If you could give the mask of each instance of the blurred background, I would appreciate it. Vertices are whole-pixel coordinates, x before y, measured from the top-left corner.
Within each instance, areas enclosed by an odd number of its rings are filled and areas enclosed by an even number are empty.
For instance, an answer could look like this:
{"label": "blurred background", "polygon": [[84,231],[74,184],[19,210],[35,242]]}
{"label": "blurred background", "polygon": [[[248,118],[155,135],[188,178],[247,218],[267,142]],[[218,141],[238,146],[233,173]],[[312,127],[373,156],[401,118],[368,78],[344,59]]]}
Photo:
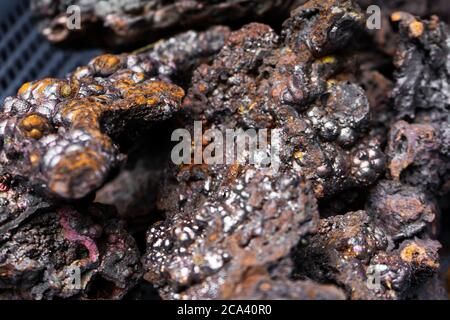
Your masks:
{"label": "blurred background", "polygon": [[94,56],[102,52],[99,49],[77,50],[56,47],[50,43],[40,34],[38,29],[33,23],[29,0],[0,0],[0,103],[3,103],[4,98],[11,95],[14,95],[22,84],[29,81],[46,77],[63,77],[68,73],[72,71],[78,66],[85,64]]}

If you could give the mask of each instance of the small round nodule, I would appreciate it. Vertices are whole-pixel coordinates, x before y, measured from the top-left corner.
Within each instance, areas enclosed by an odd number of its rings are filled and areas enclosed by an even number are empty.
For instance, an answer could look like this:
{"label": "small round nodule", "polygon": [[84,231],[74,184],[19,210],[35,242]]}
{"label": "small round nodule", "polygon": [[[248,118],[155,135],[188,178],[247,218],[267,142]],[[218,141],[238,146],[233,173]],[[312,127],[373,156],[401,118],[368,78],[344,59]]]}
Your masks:
{"label": "small round nodule", "polygon": [[26,116],[20,121],[19,126],[22,132],[26,137],[38,140],[39,139],[49,132],[51,128],[48,119],[40,115],[36,114],[31,114]]}
{"label": "small round nodule", "polygon": [[337,141],[340,145],[345,147],[350,146],[354,143],[357,137],[355,132],[353,129],[346,127],[347,128],[342,128],[340,131],[340,133],[337,139]]}

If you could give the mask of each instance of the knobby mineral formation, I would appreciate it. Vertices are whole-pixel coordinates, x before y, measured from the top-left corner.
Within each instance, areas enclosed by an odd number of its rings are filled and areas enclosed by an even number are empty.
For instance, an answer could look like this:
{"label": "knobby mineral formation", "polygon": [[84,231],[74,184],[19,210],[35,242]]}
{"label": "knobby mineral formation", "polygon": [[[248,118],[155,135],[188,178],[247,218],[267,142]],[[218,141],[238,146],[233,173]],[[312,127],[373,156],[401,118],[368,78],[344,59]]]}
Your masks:
{"label": "knobby mineral formation", "polygon": [[428,278],[430,274],[437,271],[439,265],[437,251],[440,247],[438,242],[431,240],[412,239],[400,242],[399,247],[394,247],[389,236],[384,231],[383,226],[379,227],[364,211],[357,211],[325,219],[320,222],[319,231],[309,241],[308,245],[298,250],[296,258],[300,267],[297,271],[299,276],[308,276],[319,281],[332,281],[342,285],[351,299],[398,299],[405,298],[412,288]]}
{"label": "knobby mineral formation", "polygon": [[289,280],[289,270],[293,269],[289,253],[305,235],[315,231],[318,219],[316,203],[311,187],[303,178],[291,170],[274,177],[270,170],[256,169],[249,167],[238,167],[222,175],[222,184],[210,193],[208,200],[198,203],[198,207],[188,210],[182,207],[165,221],[150,228],[147,235],[147,252],[144,258],[146,269],[145,278],[158,286],[163,297],[187,299],[278,298],[304,298],[308,296],[306,292],[311,291],[315,297],[343,298],[338,289],[301,282],[295,283]]}
{"label": "knobby mineral formation", "polygon": [[10,174],[27,177],[33,184],[61,197],[69,199],[78,199],[87,195],[101,186],[106,180],[113,169],[117,167],[123,158],[118,142],[125,134],[129,136],[134,131],[144,129],[153,123],[170,118],[179,108],[185,91],[178,86],[170,83],[170,77],[176,73],[188,72],[196,61],[201,61],[216,50],[228,32],[226,28],[218,27],[201,34],[190,32],[159,44],[152,51],[139,54],[103,55],[92,60],[89,65],[80,67],[65,79],[45,79],[23,84],[16,97],[7,98],[4,103],[1,116],[0,134],[2,139],[1,163]]}
{"label": "knobby mineral formation", "polygon": [[[449,226],[448,215],[449,176],[450,35],[441,1],[355,1],[347,0],[251,1],[113,1],[107,8],[103,2],[34,0],[34,9],[44,18],[45,34],[54,41],[70,40],[73,35],[104,36],[93,30],[112,30],[108,44],[130,43],[145,37],[145,41],[190,26],[207,31],[187,31],[127,54],[105,54],[80,67],[64,79],[44,79],[24,84],[16,96],[5,99],[0,114],[0,299],[139,299],[159,297],[165,299],[441,299],[445,293],[448,263]],[[171,161],[170,133],[179,128],[195,131],[193,121],[201,121],[203,129],[277,129],[282,143],[261,148],[262,153],[278,152],[280,165],[259,163],[199,164],[174,165]],[[69,4],[81,5],[83,28],[77,32],[66,29],[65,7]],[[381,5],[382,30],[367,30],[364,11],[371,4]],[[192,143],[193,149],[211,147],[214,141],[203,139]],[[288,7],[295,7],[284,23],[268,17],[286,14]],[[231,23],[230,28],[210,25],[218,22]]]}
{"label": "knobby mineral formation", "polygon": [[363,24],[364,16],[350,1],[311,1],[292,12],[292,17],[285,22],[280,38],[268,25],[250,24],[233,33],[210,65],[202,65],[194,72],[192,84],[184,103],[184,108],[192,111],[194,119],[202,119],[220,128],[277,128],[282,130],[283,138],[281,150],[282,162],[297,169],[313,182],[317,197],[326,197],[348,188],[369,185],[383,172],[385,160],[379,143],[367,134],[370,117],[370,105],[364,90],[342,71],[345,60],[341,55],[341,50]]}

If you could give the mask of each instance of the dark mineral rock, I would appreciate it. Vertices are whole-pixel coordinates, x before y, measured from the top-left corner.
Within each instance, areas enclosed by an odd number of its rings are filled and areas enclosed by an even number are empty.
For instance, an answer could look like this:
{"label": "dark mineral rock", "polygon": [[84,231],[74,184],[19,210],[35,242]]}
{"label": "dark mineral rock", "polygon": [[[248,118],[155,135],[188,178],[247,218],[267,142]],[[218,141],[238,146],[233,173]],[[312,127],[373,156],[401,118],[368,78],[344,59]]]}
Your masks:
{"label": "dark mineral rock", "polygon": [[51,202],[33,193],[25,180],[18,177],[14,178],[9,173],[5,173],[0,176],[0,239],[2,239],[3,235],[19,226],[21,222],[36,213],[43,211],[51,206]]}
{"label": "dark mineral rock", "polygon": [[194,119],[201,119],[223,128],[277,128],[282,130],[283,140],[281,154],[283,163],[296,168],[313,181],[315,192],[318,197],[328,196],[352,187],[371,185],[384,170],[384,156],[378,143],[367,137],[367,128],[370,121],[370,105],[364,90],[357,84],[345,79],[346,75],[339,73],[345,59],[339,57],[339,52],[363,24],[364,17],[350,1],[311,1],[293,11],[291,18],[284,23],[281,40],[269,26],[260,24],[250,24],[231,34],[212,64],[200,66],[194,73],[191,87],[184,102],[184,108],[190,110]]}
{"label": "dark mineral rock", "polygon": [[383,14],[389,15],[395,11],[403,11],[408,12],[415,16],[428,17],[432,15],[437,15],[447,22],[450,22],[450,17],[448,9],[448,0],[410,0],[406,1],[402,0],[358,0],[357,2],[365,9],[372,5],[376,5],[380,7]]}
{"label": "dark mineral rock", "polygon": [[448,110],[450,103],[450,89],[448,84],[450,77],[450,67],[448,60],[450,53],[449,41],[450,37],[448,26],[440,21],[438,17],[434,16],[428,21],[423,21],[405,12],[397,12],[392,14],[391,19],[399,25],[400,43],[395,63],[398,70],[395,75],[398,80],[393,93],[396,110],[400,117],[408,117],[412,119],[419,117],[421,113],[426,112],[430,122],[434,120],[440,120],[437,113],[441,113],[441,117],[448,115]]}
{"label": "dark mineral rock", "polygon": [[227,28],[218,27],[201,34],[189,32],[159,44],[153,51],[138,54],[106,55],[100,56],[92,60],[89,65],[79,68],[65,79],[45,79],[24,84],[20,89],[17,96],[6,98],[2,109],[0,131],[2,143],[2,164],[13,175],[25,176],[35,185],[43,185],[45,189],[63,198],[76,199],[82,198],[101,186],[124,157],[119,150],[118,140],[126,133],[128,137],[137,127],[140,131],[152,123],[168,119],[179,107],[184,94],[183,89],[169,82],[169,78],[177,73],[188,72],[191,67],[217,50],[227,33]]}
{"label": "dark mineral rock", "polygon": [[[102,39],[114,46],[142,41],[149,45],[130,53],[101,55],[62,79],[44,79],[24,84],[15,97],[6,98],[0,110],[0,299],[443,299],[449,279],[450,209],[450,41],[448,1],[289,0],[153,1],[32,0],[45,35],[55,43],[81,37],[84,42]],[[174,160],[174,128],[191,134],[181,163]],[[205,154],[218,142],[202,133],[211,129],[223,134],[226,149],[213,149],[214,156],[223,162],[208,163]],[[76,4],[81,10],[81,30],[71,30],[68,25],[67,6]],[[370,4],[381,7],[381,29],[372,31],[366,21]],[[227,142],[238,143],[243,136],[246,147],[257,143],[257,155]],[[186,31],[166,40],[150,42],[185,28],[207,31]],[[251,140],[258,129],[265,130],[267,141]],[[198,123],[203,130],[197,140]],[[260,160],[269,154],[270,163]],[[229,26],[212,26],[219,22]]]}
{"label": "dark mineral rock", "polygon": [[446,165],[440,155],[441,147],[440,133],[435,127],[429,124],[410,124],[404,121],[399,121],[393,125],[390,132],[388,146],[386,152],[388,156],[388,164],[389,172],[392,178],[412,185],[421,186],[426,190],[437,190],[441,184],[441,177],[446,173]]}
{"label": "dark mineral rock", "polygon": [[73,297],[118,299],[122,297],[128,290],[134,286],[141,277],[142,269],[139,260],[139,252],[133,238],[125,232],[119,220],[109,217],[108,208],[102,206],[94,205],[87,209],[89,218],[70,207],[65,207],[50,209],[35,215],[24,222],[14,230],[2,234],[0,242],[0,289],[10,292],[25,299],[48,299],[56,297],[64,298]]}
{"label": "dark mineral rock", "polygon": [[402,41],[395,60],[397,69],[395,76],[397,81],[393,93],[394,106],[399,118],[412,122],[408,123],[401,121],[396,123],[391,130],[387,153],[390,159],[389,164],[390,172],[393,177],[413,185],[420,185],[426,190],[437,190],[448,181],[450,169],[449,165],[450,117],[449,113],[450,103],[450,89],[449,85],[450,77],[450,33],[447,25],[439,21],[439,17],[433,16],[430,21],[420,20],[409,14],[401,12],[392,14],[392,20],[398,23]]}
{"label": "dark mineral rock", "polygon": [[402,40],[397,37],[395,30],[396,28],[391,23],[391,15],[396,12],[400,11],[407,12],[411,15],[429,19],[433,15],[438,15],[441,20],[450,23],[450,16],[448,8],[449,5],[448,0],[410,0],[406,1],[400,0],[357,0],[363,10],[367,11],[367,16],[373,15],[378,9],[375,8],[375,12],[373,5],[378,6],[381,19],[381,28],[373,28],[365,31],[372,36],[371,46],[373,50],[375,45],[377,51],[385,53],[392,57],[398,49],[398,43]]}
{"label": "dark mineral rock", "polygon": [[[131,44],[136,42],[157,40],[163,36],[178,31],[194,28],[201,28],[217,24],[256,20],[266,17],[286,16],[289,12],[289,8],[294,4],[295,0],[230,0],[208,1],[201,0],[189,1],[180,0],[172,1],[155,0],[101,1],[90,0],[86,1],[74,0],[65,1],[32,0],[32,8],[36,16],[42,20],[41,25],[42,32],[50,41],[59,42],[75,37],[85,40],[98,41],[111,45]],[[77,9],[71,10],[71,6],[78,6],[80,10],[80,28],[69,28],[67,23],[74,22],[73,14]]]}
{"label": "dark mineral rock", "polygon": [[[270,170],[249,168],[243,168],[229,173],[233,177],[225,177],[221,186],[211,198],[192,210],[181,210],[165,221],[150,228],[147,237],[147,252],[144,258],[144,264],[146,269],[145,278],[159,287],[162,296],[168,298],[197,299],[209,299],[245,297],[254,299],[265,297],[301,297],[310,286],[299,283],[300,287],[296,290],[287,292],[276,288],[290,282],[288,270],[292,269],[290,255],[291,251],[305,235],[315,231],[318,217],[316,202],[309,184],[294,172],[289,171],[273,177]],[[324,288],[324,297],[329,292]],[[278,284],[276,280],[284,282]]]}
{"label": "dark mineral rock", "polygon": [[437,251],[440,247],[438,241],[414,239],[400,242],[398,248],[394,248],[392,244],[392,238],[384,232],[384,225],[379,226],[363,211],[358,211],[339,216],[331,217],[320,221],[318,233],[310,238],[307,245],[299,249],[296,259],[300,268],[299,275],[308,276],[318,281],[335,282],[344,287],[351,299],[402,299],[413,288],[438,270],[439,266]]}
{"label": "dark mineral rock", "polygon": [[372,189],[367,204],[367,210],[370,215],[378,226],[382,227],[385,232],[395,240],[403,238],[409,238],[416,235],[433,222],[436,216],[436,204],[429,200],[425,194],[418,188],[402,184],[396,181],[382,180]]}
{"label": "dark mineral rock", "polygon": [[[102,185],[112,169],[117,166],[121,158],[117,145],[112,141],[111,136],[120,134],[125,128],[127,123],[135,121],[151,122],[166,119],[176,110],[184,94],[181,88],[164,82],[151,80],[145,81],[144,73],[119,68],[121,64],[127,63],[128,57],[105,55],[94,60],[90,66],[75,73],[70,80],[45,79],[26,84],[20,89],[17,97],[6,100],[4,107],[2,136],[4,141],[2,152],[6,159],[3,165],[16,175],[28,176],[35,184],[42,183],[52,192],[64,198],[81,198]],[[117,79],[93,78],[93,76],[110,75],[116,71]],[[24,109],[17,109],[24,104],[28,105]]]}

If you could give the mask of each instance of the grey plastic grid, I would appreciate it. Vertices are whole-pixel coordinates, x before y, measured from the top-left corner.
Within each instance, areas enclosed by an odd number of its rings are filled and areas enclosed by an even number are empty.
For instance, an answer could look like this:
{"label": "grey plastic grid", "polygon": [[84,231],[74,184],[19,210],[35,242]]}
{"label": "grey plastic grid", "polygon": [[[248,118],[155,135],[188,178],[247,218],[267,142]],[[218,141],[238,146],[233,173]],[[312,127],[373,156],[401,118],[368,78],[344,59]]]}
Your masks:
{"label": "grey plastic grid", "polygon": [[0,103],[2,103],[5,97],[15,94],[20,86],[25,82],[46,77],[63,77],[78,66],[85,64],[94,56],[101,52],[97,50],[88,50],[76,51],[58,48],[49,43],[44,37],[40,35],[38,30],[32,21],[32,16],[29,6],[29,0],[0,0]]}

